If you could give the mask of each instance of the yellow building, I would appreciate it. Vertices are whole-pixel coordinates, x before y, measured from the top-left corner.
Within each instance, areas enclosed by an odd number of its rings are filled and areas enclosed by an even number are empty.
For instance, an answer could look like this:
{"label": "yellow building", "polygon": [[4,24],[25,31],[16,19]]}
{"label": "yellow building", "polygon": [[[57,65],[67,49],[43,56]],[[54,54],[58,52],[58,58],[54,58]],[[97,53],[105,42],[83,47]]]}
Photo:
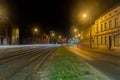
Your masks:
{"label": "yellow building", "polygon": [[95,21],[95,22],[90,28],[85,31],[82,32],[81,37],[81,43],[82,41],[81,45],[86,45],[90,47],[90,44],[92,48],[105,49],[118,50],[119,52],[120,48],[120,4],[117,5],[109,10],[101,16],[96,20]]}
{"label": "yellow building", "polygon": [[6,0],[0,0],[0,45],[9,45],[14,44],[12,45],[19,44],[19,31],[18,27],[15,26],[15,28],[12,24],[12,22],[10,18],[9,20],[10,16],[9,18],[10,14],[9,10],[10,11],[9,9],[9,5],[8,5]]}
{"label": "yellow building", "polygon": [[16,25],[15,27],[12,27],[11,30],[11,44],[14,45],[18,45],[19,43],[19,29]]}
{"label": "yellow building", "polygon": [[10,43],[8,43],[9,37],[9,32],[8,34],[9,30],[9,23],[8,14],[7,7],[4,2],[4,0],[0,0],[0,45],[6,45]]}
{"label": "yellow building", "polygon": [[8,29],[8,24],[6,23],[0,23],[0,45],[7,45],[8,43],[9,36]]}
{"label": "yellow building", "polygon": [[120,47],[120,4],[114,7],[108,11],[103,15],[100,17],[95,21],[95,25],[94,30],[96,30],[91,32],[95,32],[93,33],[94,39],[94,46],[95,48],[106,49],[111,49],[115,50],[118,49],[119,51]]}

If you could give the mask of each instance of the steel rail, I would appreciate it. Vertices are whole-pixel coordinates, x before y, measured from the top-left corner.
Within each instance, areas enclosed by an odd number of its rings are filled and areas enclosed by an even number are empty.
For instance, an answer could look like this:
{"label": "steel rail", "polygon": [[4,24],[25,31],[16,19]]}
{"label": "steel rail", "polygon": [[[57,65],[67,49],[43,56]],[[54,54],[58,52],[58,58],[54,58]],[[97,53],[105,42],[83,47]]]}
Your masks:
{"label": "steel rail", "polygon": [[[0,77],[0,80],[5,80],[5,79],[8,79],[10,76],[14,75],[16,73],[21,70],[22,68],[26,67],[28,65],[33,62],[34,60],[37,59],[38,57],[50,51],[49,50],[51,50],[51,48],[50,49],[48,48],[48,50],[42,50],[42,51],[39,51],[37,53],[41,53],[41,54],[39,54],[39,56],[37,55],[38,56],[28,61],[26,64],[24,64],[14,69],[13,72],[7,72],[7,73],[3,74],[3,76]],[[36,54],[35,54],[36,55]]]}
{"label": "steel rail", "polygon": [[17,53],[14,55],[1,58],[0,59],[0,65],[4,63],[15,59],[19,57],[25,56],[37,51],[42,51],[46,49],[47,48],[41,48],[43,49],[38,48],[36,49],[28,50],[23,52]]}
{"label": "steel rail", "polygon": [[36,66],[31,73],[25,80],[32,80],[33,75],[38,71],[47,60],[51,55],[51,54],[55,53],[56,49],[56,48],[52,50],[47,54],[45,55],[44,56],[42,59]]}

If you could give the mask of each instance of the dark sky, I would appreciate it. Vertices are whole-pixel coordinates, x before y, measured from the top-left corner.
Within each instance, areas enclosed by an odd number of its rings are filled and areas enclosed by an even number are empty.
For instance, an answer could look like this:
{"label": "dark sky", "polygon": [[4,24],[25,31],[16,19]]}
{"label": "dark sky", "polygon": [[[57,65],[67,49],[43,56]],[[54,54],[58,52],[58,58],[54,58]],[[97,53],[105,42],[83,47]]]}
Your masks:
{"label": "dark sky", "polygon": [[92,14],[92,16],[94,19],[103,13],[107,10],[115,5],[120,2],[120,0],[8,0],[8,2],[10,9],[11,17],[15,23],[20,24],[25,26],[38,25],[43,29],[44,28],[48,30],[55,30],[56,32],[60,32],[65,34],[69,34],[69,33],[71,26],[75,25],[79,23],[79,25],[81,25],[81,21],[80,23],[78,19],[78,14],[83,14],[85,12],[89,13],[87,14]]}

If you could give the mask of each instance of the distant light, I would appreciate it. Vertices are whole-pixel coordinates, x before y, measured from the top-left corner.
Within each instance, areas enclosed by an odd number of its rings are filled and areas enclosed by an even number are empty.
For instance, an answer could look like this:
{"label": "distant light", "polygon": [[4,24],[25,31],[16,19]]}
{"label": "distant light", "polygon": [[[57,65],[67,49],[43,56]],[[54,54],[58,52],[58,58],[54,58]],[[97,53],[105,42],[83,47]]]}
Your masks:
{"label": "distant light", "polygon": [[77,29],[74,29],[74,32],[77,32]]}
{"label": "distant light", "polygon": [[50,35],[55,36],[55,34],[53,33]]}
{"label": "distant light", "polygon": [[62,38],[60,35],[59,38]]}
{"label": "distant light", "polygon": [[83,14],[83,17],[86,18],[88,16],[85,14]]}
{"label": "distant light", "polygon": [[34,31],[37,32],[38,30],[39,29],[35,28]]}
{"label": "distant light", "polygon": [[79,36],[75,35],[75,39],[76,38]]}
{"label": "distant light", "polygon": [[80,37],[80,34],[77,35]]}

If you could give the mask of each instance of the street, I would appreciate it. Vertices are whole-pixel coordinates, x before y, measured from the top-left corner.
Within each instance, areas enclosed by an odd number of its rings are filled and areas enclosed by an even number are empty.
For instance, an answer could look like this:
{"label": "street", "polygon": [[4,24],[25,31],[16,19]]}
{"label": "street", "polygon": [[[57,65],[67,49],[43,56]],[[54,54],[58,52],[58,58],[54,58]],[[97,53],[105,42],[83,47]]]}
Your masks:
{"label": "street", "polygon": [[[54,80],[56,80],[56,76],[57,76],[58,79],[63,78],[62,76],[67,76],[66,77],[68,78],[64,80],[69,80],[70,77],[74,77],[72,78],[75,79],[82,79],[84,74],[84,79],[88,79],[88,78],[85,78],[85,76],[89,75],[89,76],[89,80],[91,80],[99,77],[99,76],[103,77],[99,74],[99,72],[103,74],[103,75],[111,80],[119,80],[120,78],[119,73],[120,75],[120,56],[116,56],[109,54],[101,53],[100,51],[94,50],[96,51],[89,49],[85,48],[67,47],[62,47],[58,48],[58,46],[52,46],[36,46],[16,48],[11,48],[1,49],[0,52],[0,80],[27,80],[31,79],[36,80],[40,79],[42,75],[46,76],[42,78],[48,78],[46,73],[52,72],[51,73],[53,74],[48,74],[50,79],[51,80],[53,80],[52,78],[55,78]],[[69,71],[73,73],[71,74],[69,75],[71,76],[68,76],[69,74],[66,75],[66,72]],[[77,54],[77,56],[72,55],[71,51],[73,54]],[[50,56],[54,57],[49,60]],[[43,68],[42,71],[38,71],[41,69],[39,68]],[[45,62],[47,62],[45,65],[47,65],[48,66],[44,66],[44,65]],[[44,72],[44,68],[46,68],[45,73]],[[76,74],[80,76],[75,77]],[[61,77],[59,77],[58,74],[61,75]],[[72,65],[72,66],[70,69],[69,67]],[[51,66],[49,63],[52,63]],[[93,67],[95,70],[94,72],[93,68],[92,70]],[[93,73],[97,73],[97,75],[95,74]],[[97,69],[98,72],[96,72]],[[102,80],[104,80],[103,79],[99,79]],[[83,66],[84,63],[84,68]],[[56,54],[52,54],[54,53]],[[54,66],[54,70],[53,68]],[[87,69],[87,73],[86,71]],[[54,72],[55,70],[55,74]],[[62,71],[62,75],[61,73]],[[66,48],[68,49],[65,49]],[[81,59],[83,60],[80,60]],[[64,72],[64,75],[63,74]],[[17,77],[18,76],[20,77]]]}
{"label": "street", "polygon": [[115,56],[111,55],[107,54],[109,55],[100,52],[96,52],[89,50],[81,48],[69,47],[69,51],[70,50],[78,55],[89,64],[96,69],[106,76],[110,78],[112,80],[120,80],[120,75],[119,77],[120,71],[120,56]]}

